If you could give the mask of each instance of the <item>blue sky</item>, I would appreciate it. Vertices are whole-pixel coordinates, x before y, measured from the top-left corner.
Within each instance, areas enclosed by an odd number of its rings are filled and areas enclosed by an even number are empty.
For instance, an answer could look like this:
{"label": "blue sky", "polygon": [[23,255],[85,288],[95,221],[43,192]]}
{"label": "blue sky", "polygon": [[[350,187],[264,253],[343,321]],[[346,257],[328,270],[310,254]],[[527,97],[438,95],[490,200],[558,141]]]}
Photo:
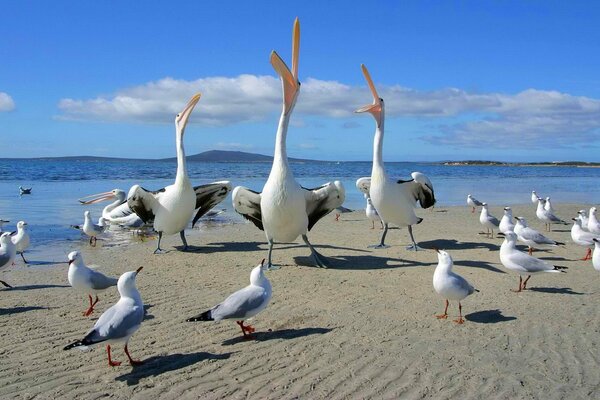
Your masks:
{"label": "blue sky", "polygon": [[87,155],[156,158],[174,156],[174,115],[196,90],[203,93],[185,135],[187,154],[218,148],[272,154],[280,104],[280,87],[269,61],[270,50],[276,50],[286,62],[290,62],[292,21],[298,15],[301,24],[300,79],[303,83],[288,136],[288,151],[291,156],[335,160],[370,160],[374,127],[371,117],[351,111],[371,101],[359,65],[365,62],[386,105],[385,159],[396,161],[460,159],[531,160],[576,160],[599,161],[600,119],[600,2],[490,1],[421,1],[233,2],[109,2],[21,1],[4,3],[0,19],[0,140],[3,156],[33,156]]}

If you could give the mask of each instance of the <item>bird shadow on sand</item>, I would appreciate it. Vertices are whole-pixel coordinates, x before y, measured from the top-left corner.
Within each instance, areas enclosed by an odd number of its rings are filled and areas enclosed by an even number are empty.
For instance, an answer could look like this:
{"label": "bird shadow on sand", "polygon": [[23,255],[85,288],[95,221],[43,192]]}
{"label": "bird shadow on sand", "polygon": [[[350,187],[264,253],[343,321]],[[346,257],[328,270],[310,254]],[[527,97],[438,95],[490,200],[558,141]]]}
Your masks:
{"label": "bird shadow on sand", "polygon": [[462,242],[452,239],[438,239],[429,241],[419,242],[419,246],[423,248],[432,249],[436,248],[444,250],[457,250],[480,249],[487,249],[490,251],[495,251],[499,250],[500,246],[491,243],[479,242]]}
{"label": "bird shadow on sand", "polygon": [[152,315],[148,313],[148,309],[149,309],[154,306],[151,304],[146,304],[142,307],[144,307],[144,317],[143,319],[144,321],[153,319],[156,318]]}
{"label": "bird shadow on sand", "polygon": [[224,346],[228,346],[250,341],[257,341],[261,342],[270,340],[279,339],[289,340],[317,334],[326,334],[333,330],[330,328],[302,328],[300,329],[285,329],[274,331],[254,332],[251,338],[247,339],[242,336],[238,336],[230,339],[225,340],[222,344]]}
{"label": "bird shadow on sand", "polygon": [[[262,250],[260,246],[267,244],[264,242],[215,242],[211,243],[207,243],[206,245],[197,246],[189,245],[187,252],[198,253],[204,253],[211,254],[209,253],[232,252],[239,252],[258,251]],[[181,245],[176,249],[181,250]]]}
{"label": "bird shadow on sand", "polygon": [[25,307],[20,307],[8,308],[6,309],[0,308],[0,316],[16,314],[30,311],[39,310],[43,310],[48,309],[47,307],[33,306],[23,306]]}
{"label": "bird shadow on sand", "polygon": [[553,294],[560,294],[579,295],[583,295],[587,293],[580,292],[576,292],[571,289],[566,287],[562,288],[546,287],[531,287],[526,289],[529,291]]}
{"label": "bird shadow on sand", "polygon": [[454,260],[454,265],[459,266],[479,268],[485,269],[494,272],[505,274],[506,272],[502,270],[497,268],[491,264],[487,262],[481,261],[459,260],[455,261]]}
{"label": "bird shadow on sand", "polygon": [[35,290],[39,289],[58,288],[67,288],[71,287],[67,285],[43,284],[40,284],[38,285],[33,285],[15,286],[11,288],[7,288],[4,290],[11,291],[20,291]]}
{"label": "bird shadow on sand", "polygon": [[67,264],[66,262],[60,261],[50,261],[32,260],[28,260],[25,266],[29,267],[32,266],[46,266],[63,264]]}
{"label": "bird shadow on sand", "polygon": [[465,315],[465,319],[472,322],[485,324],[494,323],[505,322],[517,319],[516,317],[512,316],[503,316],[501,310],[497,309],[491,310],[485,310],[472,313]]}
{"label": "bird shadow on sand", "polygon": [[216,354],[205,352],[198,352],[187,354],[174,354],[163,356],[154,356],[147,359],[143,360],[143,364],[133,367],[129,373],[116,377],[116,381],[126,382],[128,386],[137,385],[142,379],[150,377],[156,377],[164,373],[181,369],[205,360],[224,360],[229,358],[232,353]]}
{"label": "bird shadow on sand", "polygon": [[[347,270],[366,270],[387,269],[412,267],[429,266],[436,265],[438,262],[425,263],[416,261],[397,258],[381,257],[370,255],[363,255],[359,256],[342,256],[334,258],[328,256],[329,265],[328,269]],[[294,258],[295,263],[300,266],[307,267],[320,268],[315,266],[311,257],[309,256],[299,256]]]}

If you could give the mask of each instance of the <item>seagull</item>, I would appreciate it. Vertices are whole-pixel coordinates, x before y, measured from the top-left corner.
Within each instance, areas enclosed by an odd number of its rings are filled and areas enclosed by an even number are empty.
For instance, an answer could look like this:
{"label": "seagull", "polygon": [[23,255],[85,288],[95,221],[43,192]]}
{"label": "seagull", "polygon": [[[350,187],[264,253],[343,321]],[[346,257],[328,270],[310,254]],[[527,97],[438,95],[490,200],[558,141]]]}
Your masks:
{"label": "seagull", "polygon": [[532,191],[531,196],[531,201],[533,204],[537,204],[540,198],[537,194],[536,191]]}
{"label": "seagull", "polygon": [[0,219],[0,233],[2,233],[2,228],[4,224],[10,223],[10,221],[2,219]]}
{"label": "seagull", "polygon": [[512,209],[509,207],[505,207],[504,210],[504,215],[501,219],[499,225],[499,231],[505,234],[509,231],[513,231],[515,228],[515,226],[512,221],[513,216],[512,215]]}
{"label": "seagull", "polygon": [[[504,267],[519,274],[519,288],[514,292],[520,292],[526,289],[526,285],[531,276],[531,275],[544,272],[557,273],[566,271],[561,271],[562,269],[566,269],[566,267],[553,266],[543,260],[531,256],[521,252],[515,248],[517,236],[514,232],[508,232],[505,237],[505,239],[500,248],[500,260]],[[523,281],[522,277],[527,275],[527,278]]]}
{"label": "seagull", "polygon": [[31,192],[32,188],[24,188],[21,186],[19,186],[19,191],[21,196],[27,194],[31,194]]}
{"label": "seagull", "polygon": [[593,239],[595,246],[592,259],[593,266],[595,270],[600,272],[600,238],[595,238]]}
{"label": "seagull", "polygon": [[111,357],[111,345],[120,344],[124,344],[124,351],[128,358],[131,365],[134,366],[143,363],[132,358],[128,350],[128,342],[130,338],[140,327],[144,317],[144,307],[141,296],[135,285],[136,276],[143,268],[142,266],[135,271],[126,272],[119,278],[117,287],[121,297],[118,302],[105,311],[97,321],[92,329],[86,334],[84,338],[66,346],[63,350],[68,350],[76,347],[85,350],[89,347],[102,343],[106,344],[109,366],[117,366],[122,363],[113,361]]}
{"label": "seagull", "polygon": [[489,214],[488,210],[488,206],[486,202],[482,203],[482,208],[480,216],[480,222],[487,230],[486,237],[490,237],[490,229],[491,231],[491,237],[494,238],[493,232],[495,228],[499,227],[499,222],[497,218]]}
{"label": "seagull", "polygon": [[[92,314],[94,310],[94,306],[99,302],[98,293],[118,284],[118,280],[116,278],[108,277],[103,274],[88,267],[84,263],[82,255],[78,251],[74,251],[68,254],[68,262],[69,266],[68,275],[68,281],[73,288],[80,291],[88,293],[90,306],[83,314],[84,316],[88,316]],[[95,294],[95,301],[92,303],[92,294]]]}
{"label": "seagull", "polygon": [[515,226],[514,231],[517,235],[518,240],[529,246],[529,250],[527,254],[532,255],[534,248],[541,249],[549,247],[555,247],[559,245],[563,245],[566,243],[555,241],[545,236],[536,230],[533,229],[528,226],[525,218],[520,217],[516,217],[517,222]]}
{"label": "seagull", "polygon": [[16,248],[18,254],[20,254],[25,264],[28,264],[24,256],[24,251],[29,247],[30,243],[30,239],[29,235],[26,231],[25,227],[28,224],[24,221],[19,221],[17,224],[17,233],[11,239],[14,244],[15,244]]}
{"label": "seagull", "polygon": [[136,184],[130,188],[127,201],[130,208],[146,223],[153,221],[153,227],[158,233],[158,243],[154,253],[164,253],[160,246],[163,234],[170,235],[179,233],[183,244],[184,252],[189,248],[185,236],[185,229],[193,214],[197,210],[192,222],[192,228],[199,218],[224,199],[231,190],[231,185],[229,181],[223,181],[192,187],[187,171],[185,153],[183,142],[184,132],[190,116],[194,108],[200,99],[201,93],[194,95],[181,112],[175,116],[176,137],[177,169],[175,183],[156,191],[149,191]]}
{"label": "seagull", "polygon": [[101,217],[98,225],[93,223],[91,216],[90,211],[84,211],[84,223],[82,229],[85,234],[90,237],[89,244],[95,247],[97,239],[97,236],[101,235],[106,229],[108,227],[103,222],[104,218]]}
{"label": "seagull", "polygon": [[411,226],[421,223],[423,219],[415,215],[415,205],[418,200],[422,208],[431,208],[436,202],[432,183],[427,176],[419,172],[413,172],[411,180],[397,180],[391,179],[386,175],[383,159],[383,143],[385,112],[384,101],[379,96],[369,73],[365,65],[360,65],[373,97],[373,103],[356,110],[356,113],[370,113],[376,121],[376,127],[374,139],[372,172],[370,178],[360,178],[357,182],[357,187],[364,187],[363,193],[368,193],[384,224],[384,228],[380,244],[371,247],[380,248],[387,247],[384,243],[388,228],[388,224],[392,223],[401,226],[407,226],[412,242],[408,248],[416,251],[420,249],[415,242]]}
{"label": "seagull", "polygon": [[470,194],[468,194],[467,199],[467,205],[471,206],[472,208],[472,213],[474,213],[476,209],[476,207],[482,206],[484,204],[475,198]]}
{"label": "seagull", "polygon": [[582,229],[589,231],[588,226],[589,219],[587,211],[584,209],[577,211],[578,216],[577,218],[581,221]]}
{"label": "seagull", "polygon": [[372,222],[372,228],[370,229],[374,229],[374,225],[375,221],[379,221],[381,224],[381,229],[383,229],[383,222],[374,206],[373,206],[371,198],[367,196],[366,198],[367,200],[367,205],[365,210],[366,214],[366,215]]}
{"label": "seagull", "polygon": [[292,53],[292,67],[291,71],[275,51],[271,53],[271,63],[281,79],[283,91],[283,106],[278,127],[272,169],[261,193],[239,186],[235,188],[232,195],[233,205],[236,211],[264,231],[269,245],[267,267],[274,270],[272,262],[272,251],[274,242],[292,242],[299,236],[310,249],[313,262],[316,266],[326,268],[328,264],[327,260],[319,253],[308,240],[307,233],[320,219],[341,205],[345,198],[345,190],[341,182],[337,181],[327,183],[317,188],[307,189],[298,184],[288,163],[286,141],[289,121],[300,90],[300,83],[298,79],[298,66],[300,31],[298,18],[294,21]]}
{"label": "seagull", "polygon": [[574,223],[571,229],[571,237],[574,243],[587,248],[586,256],[580,260],[585,261],[591,259],[591,248],[594,244],[594,238],[600,238],[600,234],[597,234],[583,230],[580,220],[576,218],[572,218]]}
{"label": "seagull", "polygon": [[545,223],[547,231],[551,231],[551,225],[560,223],[561,224],[568,224],[559,218],[551,211],[545,208],[546,200],[540,199],[537,206],[536,215],[538,219]]}
{"label": "seagull", "polygon": [[264,274],[265,269],[264,258],[260,265],[253,268],[250,274],[250,284],[244,288],[235,292],[229,296],[222,302],[207,311],[186,320],[187,322],[206,321],[218,321],[226,319],[233,319],[240,326],[243,336],[247,339],[251,338],[250,334],[256,330],[250,325],[245,325],[243,321],[256,315],[266,308],[270,301],[272,296],[272,288],[269,281]]}
{"label": "seagull", "polygon": [[596,207],[591,207],[589,212],[589,216],[587,225],[588,231],[594,234],[600,234],[600,221],[598,220],[596,215],[597,211]]}
{"label": "seagull", "polygon": [[[0,235],[0,270],[12,265],[16,256],[16,247],[11,239],[11,235],[9,232],[5,232]],[[0,283],[6,287],[10,288],[13,287],[0,279]]]}
{"label": "seagull", "polygon": [[447,312],[449,304],[449,300],[458,301],[459,309],[459,318],[453,321],[459,324],[463,324],[464,320],[462,316],[462,309],[461,300],[474,293],[479,291],[472,286],[467,280],[452,271],[453,261],[452,257],[445,251],[437,250],[438,256],[438,263],[433,276],[433,284],[435,291],[445,299],[445,308],[444,313],[440,315],[435,315],[439,319],[446,319],[448,315]]}

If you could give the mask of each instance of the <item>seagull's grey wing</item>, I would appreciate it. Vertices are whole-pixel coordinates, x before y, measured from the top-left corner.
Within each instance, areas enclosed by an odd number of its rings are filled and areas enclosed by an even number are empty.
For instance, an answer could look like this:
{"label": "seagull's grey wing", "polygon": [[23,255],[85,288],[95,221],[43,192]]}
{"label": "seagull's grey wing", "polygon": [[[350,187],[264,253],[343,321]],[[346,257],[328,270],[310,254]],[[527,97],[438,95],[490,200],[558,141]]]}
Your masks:
{"label": "seagull's grey wing", "polygon": [[454,285],[467,293],[467,295],[474,293],[475,289],[466,279],[459,275],[454,273],[452,273],[449,277],[453,285]]}
{"label": "seagull's grey wing", "polygon": [[216,205],[225,199],[232,188],[230,181],[221,181],[194,187],[196,196],[196,206],[197,212],[192,222],[192,226],[205,214]]}
{"label": "seagull's grey wing", "polygon": [[262,306],[267,298],[266,292],[263,288],[256,286],[248,286],[238,291],[237,291],[228,297],[221,303],[211,309],[211,315],[215,320],[226,319],[243,319],[247,317],[250,312]]}
{"label": "seagull's grey wing", "polygon": [[157,201],[158,196],[165,191],[165,188],[155,191],[149,191],[138,185],[134,185],[130,190],[128,196],[127,203],[133,212],[134,212],[146,223],[153,221],[155,217],[154,211],[154,207]]}
{"label": "seagull's grey wing", "polygon": [[524,268],[527,272],[534,273],[539,272],[550,271],[554,270],[554,266],[553,266],[542,260],[528,255],[516,250],[509,255],[509,259],[514,263]]}
{"label": "seagull's grey wing", "polygon": [[82,341],[86,341],[90,344],[98,343],[103,341],[124,338],[134,333],[140,326],[144,316],[144,311],[143,307],[136,306],[123,310],[118,303],[106,311],[99,319],[91,330]]}
{"label": "seagull's grey wing", "polygon": [[431,182],[424,174],[418,172],[414,172],[410,175],[414,178],[410,180],[398,180],[397,182],[401,187],[404,193],[415,203],[418,201],[421,207],[425,209],[433,206],[436,201],[433,186]]}
{"label": "seagull's grey wing", "polygon": [[545,236],[539,232],[532,229],[526,228],[521,230],[520,236],[524,239],[532,241],[537,244],[555,245],[556,243],[555,241]]}
{"label": "seagull's grey wing", "polygon": [[253,191],[245,187],[238,186],[233,190],[232,197],[232,201],[234,209],[245,218],[250,221],[261,230],[264,230],[262,222],[261,205],[260,207],[261,197],[261,193]]}
{"label": "seagull's grey wing", "polygon": [[90,287],[95,290],[103,290],[108,288],[112,286],[116,286],[118,281],[116,278],[108,277],[101,273],[90,268],[90,273],[89,277],[90,281]]}
{"label": "seagull's grey wing", "polygon": [[0,268],[6,267],[9,266],[11,259],[10,255],[5,251],[3,252],[0,251]]}
{"label": "seagull's grey wing", "polygon": [[488,221],[494,225],[497,226],[499,226],[499,221],[496,217],[489,215],[488,216]]}
{"label": "seagull's grey wing", "polygon": [[362,177],[357,180],[356,185],[357,189],[363,193],[367,195],[369,195],[371,181],[371,177]]}
{"label": "seagull's grey wing", "polygon": [[476,206],[482,206],[483,204],[482,202],[472,197],[471,198],[471,199]]}
{"label": "seagull's grey wing", "polygon": [[553,222],[554,222],[567,223],[552,213],[548,212],[550,213],[547,213],[547,217]]}
{"label": "seagull's grey wing", "polygon": [[305,189],[306,207],[308,218],[308,231],[323,217],[328,214],[336,208],[342,205],[345,199],[345,189],[340,181],[334,181],[313,189],[302,188]]}

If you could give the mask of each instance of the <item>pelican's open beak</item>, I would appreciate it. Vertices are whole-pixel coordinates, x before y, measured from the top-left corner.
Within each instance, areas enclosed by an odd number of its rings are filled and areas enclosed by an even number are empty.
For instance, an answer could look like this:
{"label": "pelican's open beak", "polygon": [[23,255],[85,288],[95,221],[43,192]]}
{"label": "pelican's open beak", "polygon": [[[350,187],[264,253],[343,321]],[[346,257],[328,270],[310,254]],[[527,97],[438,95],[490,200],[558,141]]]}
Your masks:
{"label": "pelican's open beak", "polygon": [[381,119],[382,107],[382,100],[379,96],[377,92],[373,82],[367,69],[365,65],[361,63],[361,68],[373,96],[373,103],[362,107],[356,110],[355,109],[355,113],[362,113],[367,112],[371,113],[376,120],[378,126],[381,126],[382,118]]}
{"label": "pelican's open beak", "polygon": [[273,67],[280,77],[282,81],[284,96],[284,114],[287,115],[294,105],[297,94],[300,87],[298,76],[299,48],[300,34],[299,20],[296,18],[293,29],[292,50],[292,70],[290,70],[282,59],[275,51],[272,51],[270,61]]}
{"label": "pelican's open beak", "polygon": [[193,110],[201,97],[201,93],[197,93],[192,97],[182,111],[178,115],[176,121],[182,131],[184,130],[186,125]]}
{"label": "pelican's open beak", "polygon": [[116,196],[110,191],[91,195],[78,199],[79,202],[84,205],[93,204],[114,198]]}
{"label": "pelican's open beak", "polygon": [[139,267],[135,272],[136,272],[136,276],[143,268],[143,266]]}

